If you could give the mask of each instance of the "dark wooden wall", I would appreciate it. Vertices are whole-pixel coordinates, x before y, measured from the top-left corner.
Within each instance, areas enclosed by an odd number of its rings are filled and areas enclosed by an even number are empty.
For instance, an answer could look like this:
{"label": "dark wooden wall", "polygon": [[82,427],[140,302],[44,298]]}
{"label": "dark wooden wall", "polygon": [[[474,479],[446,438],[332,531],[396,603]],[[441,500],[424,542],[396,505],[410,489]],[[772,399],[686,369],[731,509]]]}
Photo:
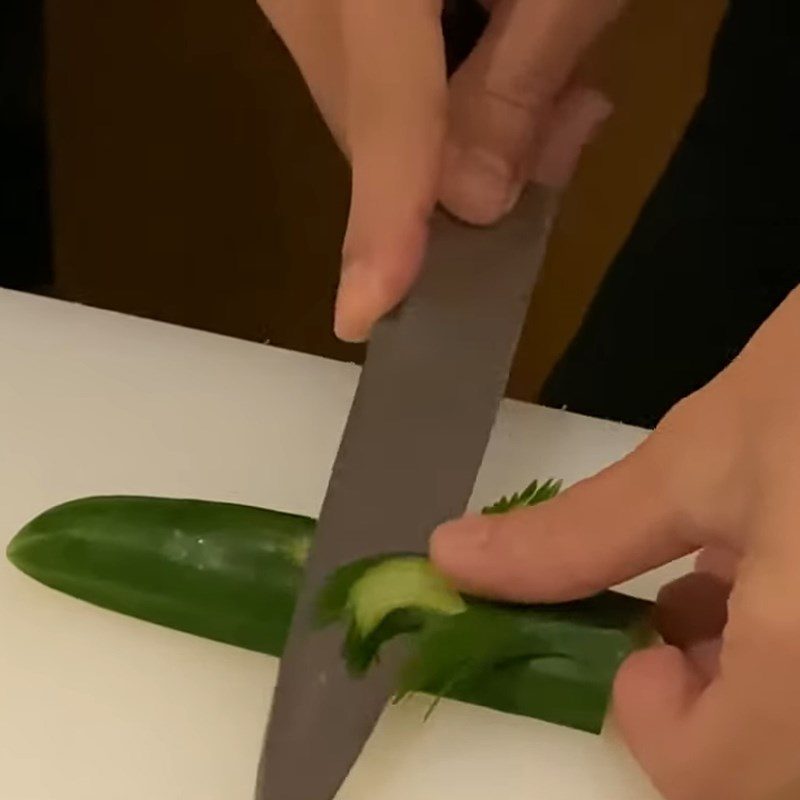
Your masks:
{"label": "dark wooden wall", "polygon": [[[347,197],[347,170],[309,99],[288,55],[253,0],[141,0],[127,5],[100,0],[51,1],[47,7],[48,73],[57,290],[61,295],[90,304],[333,357],[358,360],[362,349],[337,344],[330,332],[339,248]],[[605,267],[624,237],[645,194],[657,176],[702,88],[709,41],[725,0],[650,0],[636,4],[595,56],[592,72],[612,91],[620,110],[588,157],[568,197],[515,366],[509,393],[520,398],[534,398],[541,380],[571,335]]]}

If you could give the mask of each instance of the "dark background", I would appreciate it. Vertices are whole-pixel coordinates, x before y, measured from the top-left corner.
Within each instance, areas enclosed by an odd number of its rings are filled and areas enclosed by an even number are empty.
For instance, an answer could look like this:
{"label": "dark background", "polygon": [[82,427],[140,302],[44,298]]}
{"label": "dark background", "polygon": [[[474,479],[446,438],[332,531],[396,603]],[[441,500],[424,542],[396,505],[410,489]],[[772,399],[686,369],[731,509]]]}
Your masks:
{"label": "dark background", "polygon": [[40,3],[19,0],[6,0],[0,7],[0,248],[0,285],[26,289],[47,287],[53,280],[51,252],[51,238],[46,121],[44,94],[44,64],[43,9]]}
{"label": "dark background", "polygon": [[[253,0],[141,0],[133,5],[94,0],[44,3],[4,0],[0,20],[0,285],[50,293],[70,300],[337,358],[360,360],[362,349],[337,343],[330,331],[340,243],[347,202],[347,171],[286,52]],[[527,400],[536,397],[543,379],[575,330],[602,275],[628,233],[638,211],[676,144],[704,87],[709,46],[725,0],[650,0],[635,4],[589,60],[589,75],[608,89],[619,110],[589,153],[565,203],[516,361],[508,393]]]}

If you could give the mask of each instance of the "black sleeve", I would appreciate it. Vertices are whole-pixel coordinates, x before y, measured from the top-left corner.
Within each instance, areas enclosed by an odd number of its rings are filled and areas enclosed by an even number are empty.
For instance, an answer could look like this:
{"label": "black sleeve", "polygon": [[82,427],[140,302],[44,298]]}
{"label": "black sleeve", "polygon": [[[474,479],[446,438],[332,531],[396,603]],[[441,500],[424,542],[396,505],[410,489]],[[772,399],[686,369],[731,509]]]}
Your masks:
{"label": "black sleeve", "polygon": [[39,0],[4,0],[0,6],[0,286],[22,289],[38,288],[51,282],[50,219],[48,181],[48,159],[44,105],[44,42],[43,3]]}
{"label": "black sleeve", "polygon": [[800,24],[800,5],[794,0],[732,0],[715,43],[706,94],[666,171],[647,202],[629,238],[610,267],[580,329],[543,388],[540,402],[590,415],[651,427],[677,401],[706,383],[730,362],[758,327],[800,281],[800,205],[798,201],[800,128]]}
{"label": "black sleeve", "polygon": [[470,53],[484,31],[488,21],[488,13],[477,0],[445,0],[442,13],[442,25],[445,44],[447,68],[448,76],[453,74]]}

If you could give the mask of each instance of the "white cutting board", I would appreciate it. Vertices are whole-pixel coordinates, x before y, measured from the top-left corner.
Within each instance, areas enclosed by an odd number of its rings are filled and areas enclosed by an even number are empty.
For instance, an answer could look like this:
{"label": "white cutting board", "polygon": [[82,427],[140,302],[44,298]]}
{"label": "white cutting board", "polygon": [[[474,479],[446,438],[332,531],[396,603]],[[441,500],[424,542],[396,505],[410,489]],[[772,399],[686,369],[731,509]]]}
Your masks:
{"label": "white cutting board", "polygon": [[[31,517],[56,503],[91,494],[129,493],[195,497],[243,502],[308,514],[317,513],[357,378],[357,368],[254,344],[0,290],[0,547]],[[8,800],[250,800],[254,772],[277,661],[107,612],[51,591],[18,573],[0,558],[0,799]],[[388,712],[340,796],[342,800],[529,800],[652,800],[656,796],[613,736],[595,737],[535,721],[446,701],[425,725],[425,701],[417,700]],[[644,435],[638,430],[511,402],[504,404],[475,496],[485,502],[536,477],[581,478],[630,450]],[[649,576],[637,588],[651,593],[659,579]]]}

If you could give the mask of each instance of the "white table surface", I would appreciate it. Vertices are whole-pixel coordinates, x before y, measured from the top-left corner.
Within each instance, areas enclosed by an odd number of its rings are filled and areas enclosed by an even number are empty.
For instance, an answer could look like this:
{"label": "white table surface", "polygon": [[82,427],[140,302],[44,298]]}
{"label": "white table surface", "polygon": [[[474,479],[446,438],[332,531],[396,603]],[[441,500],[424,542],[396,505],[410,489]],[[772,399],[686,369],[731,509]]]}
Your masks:
{"label": "white table surface", "polygon": [[[31,518],[52,505],[81,496],[110,493],[187,496],[247,503],[316,515],[358,376],[357,367],[181,328],[0,290],[0,548]],[[22,800],[251,800],[253,774],[278,663],[273,659],[165,629],[99,609],[47,589],[15,571],[4,559],[0,559],[0,799]],[[610,731],[601,737],[446,701],[425,725],[423,699],[388,711],[339,797],[343,800],[533,800],[656,800],[653,792]],[[628,452],[645,434],[640,430],[513,402],[504,403],[476,490],[476,502],[488,501],[539,476],[578,480]],[[630,585],[644,596],[683,566],[675,565]]]}

